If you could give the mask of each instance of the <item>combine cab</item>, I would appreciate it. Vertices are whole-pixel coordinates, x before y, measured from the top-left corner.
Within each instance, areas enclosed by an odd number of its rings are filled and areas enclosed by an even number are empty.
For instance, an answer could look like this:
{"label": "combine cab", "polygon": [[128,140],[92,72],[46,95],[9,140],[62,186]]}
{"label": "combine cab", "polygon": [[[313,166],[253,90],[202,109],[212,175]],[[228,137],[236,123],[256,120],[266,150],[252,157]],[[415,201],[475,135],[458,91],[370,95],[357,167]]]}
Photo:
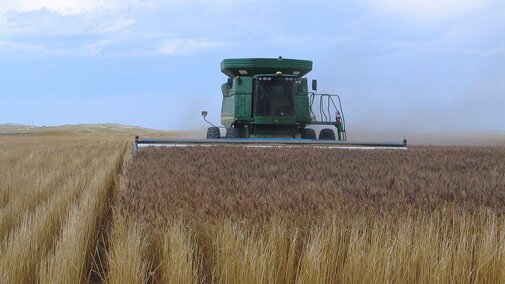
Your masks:
{"label": "combine cab", "polygon": [[[223,137],[220,128],[206,120],[207,112],[202,112],[204,119],[212,126],[207,129],[206,139],[177,139],[169,140],[136,138],[135,143],[137,151],[140,146],[187,146],[221,144],[234,144],[252,146],[297,146],[310,145],[315,147],[338,148],[344,147],[384,149],[382,148],[407,149],[407,143],[405,139],[400,143],[368,142],[351,142],[346,140],[346,125],[340,97],[334,94],[317,94],[317,80],[312,80],[310,92],[308,86],[308,80],[304,76],[312,70],[312,61],[292,59],[266,58],[226,59],[221,62],[221,71],[229,77],[221,87],[223,97],[221,115],[221,122],[225,129]],[[318,137],[313,125],[320,129]]]}

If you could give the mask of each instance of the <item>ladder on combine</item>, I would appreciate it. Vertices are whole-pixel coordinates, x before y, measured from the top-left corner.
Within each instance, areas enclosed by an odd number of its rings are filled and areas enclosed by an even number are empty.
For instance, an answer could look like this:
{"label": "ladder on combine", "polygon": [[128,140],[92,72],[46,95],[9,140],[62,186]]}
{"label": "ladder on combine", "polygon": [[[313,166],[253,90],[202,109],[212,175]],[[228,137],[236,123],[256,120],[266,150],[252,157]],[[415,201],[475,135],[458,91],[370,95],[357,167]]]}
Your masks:
{"label": "ladder on combine", "polygon": [[[309,101],[311,117],[312,120],[311,125],[329,125],[337,127],[338,140],[343,141],[347,141],[346,132],[346,126],[345,117],[342,106],[340,96],[335,94],[319,94],[311,92],[309,96]],[[319,109],[318,113],[314,112],[315,109]]]}

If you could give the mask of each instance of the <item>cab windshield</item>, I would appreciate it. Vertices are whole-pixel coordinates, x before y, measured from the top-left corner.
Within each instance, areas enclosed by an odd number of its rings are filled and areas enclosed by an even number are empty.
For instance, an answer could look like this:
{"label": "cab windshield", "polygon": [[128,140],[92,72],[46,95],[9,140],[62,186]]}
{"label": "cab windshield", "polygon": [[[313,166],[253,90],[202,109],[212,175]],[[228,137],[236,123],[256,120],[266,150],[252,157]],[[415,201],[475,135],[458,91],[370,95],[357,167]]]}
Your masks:
{"label": "cab windshield", "polygon": [[296,92],[296,78],[292,77],[262,76],[255,78],[254,93],[254,113],[258,116],[294,116],[294,95]]}

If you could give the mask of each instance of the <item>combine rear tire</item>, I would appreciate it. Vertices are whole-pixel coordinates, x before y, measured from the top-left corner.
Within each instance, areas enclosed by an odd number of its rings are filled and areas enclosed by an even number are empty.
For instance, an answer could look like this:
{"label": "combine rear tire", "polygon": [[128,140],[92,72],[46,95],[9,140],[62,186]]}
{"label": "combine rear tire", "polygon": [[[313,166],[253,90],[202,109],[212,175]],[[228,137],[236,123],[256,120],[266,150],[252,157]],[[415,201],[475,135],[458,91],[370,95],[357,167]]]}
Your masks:
{"label": "combine rear tire", "polygon": [[243,129],[241,128],[231,127],[226,129],[226,138],[243,138]]}
{"label": "combine rear tire", "polygon": [[207,129],[207,133],[206,138],[209,139],[220,139],[220,131],[218,127],[210,127]]}
{"label": "combine rear tire", "polygon": [[316,139],[316,134],[314,130],[314,129],[309,128],[305,128],[301,130],[301,138],[304,139]]}
{"label": "combine rear tire", "polygon": [[335,131],[334,133],[333,129],[326,128],[321,130],[319,136],[319,140],[336,140]]}

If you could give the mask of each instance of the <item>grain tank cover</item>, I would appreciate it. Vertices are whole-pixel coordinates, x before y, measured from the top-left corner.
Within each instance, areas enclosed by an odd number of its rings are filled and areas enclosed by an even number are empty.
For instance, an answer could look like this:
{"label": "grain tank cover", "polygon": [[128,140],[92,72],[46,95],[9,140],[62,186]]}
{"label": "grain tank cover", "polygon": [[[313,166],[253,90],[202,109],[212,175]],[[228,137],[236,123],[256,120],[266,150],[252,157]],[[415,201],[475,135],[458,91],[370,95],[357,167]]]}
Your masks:
{"label": "grain tank cover", "polygon": [[277,58],[243,58],[241,59],[224,59],[221,63],[221,71],[229,77],[242,76],[253,76],[259,74],[274,74],[278,71],[280,71],[284,74],[289,75],[295,75],[301,77],[309,73],[312,69],[313,62],[308,60],[289,59]]}

